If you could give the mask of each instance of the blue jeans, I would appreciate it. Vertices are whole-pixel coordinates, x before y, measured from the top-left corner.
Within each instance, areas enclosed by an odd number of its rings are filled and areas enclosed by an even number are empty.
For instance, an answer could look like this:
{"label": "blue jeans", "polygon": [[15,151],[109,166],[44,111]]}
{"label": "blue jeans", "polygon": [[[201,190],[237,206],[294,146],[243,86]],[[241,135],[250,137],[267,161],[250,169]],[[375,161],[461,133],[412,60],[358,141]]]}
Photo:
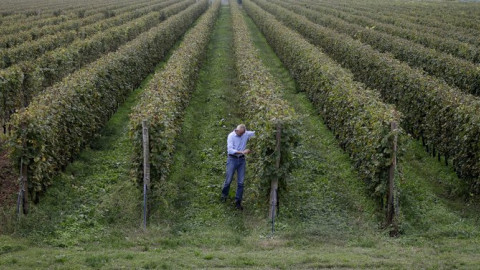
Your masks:
{"label": "blue jeans", "polygon": [[237,172],[237,189],[235,199],[237,202],[242,200],[244,185],[244,180],[246,164],[245,158],[235,158],[230,156],[227,158],[226,171],[226,178],[223,186],[222,193],[222,197],[227,197],[229,192],[231,182],[232,182],[235,171]]}

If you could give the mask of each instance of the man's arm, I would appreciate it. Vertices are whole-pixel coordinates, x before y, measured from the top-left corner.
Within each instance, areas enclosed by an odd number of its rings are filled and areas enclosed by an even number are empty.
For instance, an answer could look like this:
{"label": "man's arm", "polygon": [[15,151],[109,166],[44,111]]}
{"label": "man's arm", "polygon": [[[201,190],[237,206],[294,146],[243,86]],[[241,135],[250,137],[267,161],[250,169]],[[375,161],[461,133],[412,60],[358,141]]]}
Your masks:
{"label": "man's arm", "polygon": [[227,139],[227,150],[228,154],[234,155],[237,154],[243,154],[243,151],[240,151],[234,148],[233,143],[233,141],[232,136],[229,135]]}
{"label": "man's arm", "polygon": [[[245,131],[245,135],[249,136],[247,138],[249,139],[253,137],[255,137],[255,131]],[[241,152],[244,154],[250,154],[251,152],[251,150],[249,149],[245,149],[245,150]]]}

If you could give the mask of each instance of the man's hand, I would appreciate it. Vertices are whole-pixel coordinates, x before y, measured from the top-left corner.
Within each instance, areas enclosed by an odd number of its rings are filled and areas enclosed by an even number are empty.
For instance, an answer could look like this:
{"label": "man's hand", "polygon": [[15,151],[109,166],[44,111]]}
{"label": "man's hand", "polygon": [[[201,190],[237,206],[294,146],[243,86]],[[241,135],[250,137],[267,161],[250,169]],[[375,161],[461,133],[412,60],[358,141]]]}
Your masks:
{"label": "man's hand", "polygon": [[244,154],[249,154],[251,151],[249,149],[247,149],[241,152]]}

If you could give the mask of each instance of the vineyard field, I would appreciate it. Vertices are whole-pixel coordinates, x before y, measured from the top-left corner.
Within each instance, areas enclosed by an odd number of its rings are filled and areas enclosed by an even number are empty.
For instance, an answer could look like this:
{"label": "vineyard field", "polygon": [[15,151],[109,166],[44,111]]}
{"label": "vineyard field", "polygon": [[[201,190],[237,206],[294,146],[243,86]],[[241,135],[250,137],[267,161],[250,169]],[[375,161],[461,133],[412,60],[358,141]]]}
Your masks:
{"label": "vineyard field", "polygon": [[[478,269],[480,247],[480,1],[433,0],[96,0],[0,0],[0,269],[201,269],[205,268],[264,269]],[[225,186],[231,166],[240,166],[229,189]],[[227,137],[246,143],[227,150]],[[243,169],[245,173],[244,181],[237,181]]]}

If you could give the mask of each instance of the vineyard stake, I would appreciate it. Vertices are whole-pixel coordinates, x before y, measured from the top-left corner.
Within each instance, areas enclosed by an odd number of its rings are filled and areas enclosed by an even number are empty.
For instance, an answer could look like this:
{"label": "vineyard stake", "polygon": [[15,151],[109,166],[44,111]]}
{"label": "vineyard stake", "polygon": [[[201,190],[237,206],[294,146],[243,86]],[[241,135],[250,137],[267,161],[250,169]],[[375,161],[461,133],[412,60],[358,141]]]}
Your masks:
{"label": "vineyard stake", "polygon": [[25,192],[24,185],[23,162],[23,158],[21,158],[20,169],[19,186],[19,190],[17,200],[17,207],[16,212],[17,210],[17,214],[20,218],[20,215],[21,207],[23,211],[24,209],[24,200]]}
{"label": "vineyard stake", "polygon": [[[395,206],[395,196],[394,198],[395,191],[395,173],[397,165],[397,135],[395,132],[393,141],[392,162],[389,169],[388,191],[387,206],[387,225],[394,225],[394,230],[396,230],[395,218],[397,214],[397,210]],[[394,131],[397,129],[397,122],[391,122],[391,130]],[[396,232],[391,232],[394,233]]]}
{"label": "vineyard stake", "polygon": [[[271,211],[273,214],[272,213],[271,223],[272,221],[271,230],[271,234],[273,238],[274,233],[275,223],[275,209],[276,205],[272,203],[271,207]],[[277,196],[276,191],[277,190],[272,191],[276,194],[274,194],[275,198]]]}
{"label": "vineyard stake", "polygon": [[24,215],[28,214],[28,192],[27,194],[28,184],[27,172],[28,166],[23,166],[23,159],[22,157],[20,167],[19,190],[17,200],[17,214],[20,215],[20,211],[21,209]]}
{"label": "vineyard stake", "polygon": [[[274,228],[274,224],[275,216],[278,211],[276,211],[278,200],[277,196],[278,184],[279,180],[278,177],[274,179],[273,179],[271,183],[270,199],[271,205],[269,216],[269,217],[272,221],[272,233],[273,235]],[[276,150],[275,150],[277,154],[276,159],[276,169],[278,173],[278,171],[280,167],[281,153],[280,143],[281,141],[281,128],[280,124],[277,124],[276,137]]]}
{"label": "vineyard stake", "polygon": [[147,207],[147,193],[149,188],[150,182],[150,175],[149,152],[149,137],[147,121],[143,119],[142,124],[142,129],[143,151],[143,186],[144,184],[143,191],[143,227],[146,231],[147,220],[147,216],[148,212]]}
{"label": "vineyard stake", "polygon": [[[28,214],[28,164],[24,164],[24,159],[25,158],[21,157],[20,162],[20,168],[19,187],[19,191],[17,201],[17,214],[20,215],[20,210],[22,209],[24,215]],[[26,149],[27,145],[25,140],[23,140],[22,147],[22,149]]]}

